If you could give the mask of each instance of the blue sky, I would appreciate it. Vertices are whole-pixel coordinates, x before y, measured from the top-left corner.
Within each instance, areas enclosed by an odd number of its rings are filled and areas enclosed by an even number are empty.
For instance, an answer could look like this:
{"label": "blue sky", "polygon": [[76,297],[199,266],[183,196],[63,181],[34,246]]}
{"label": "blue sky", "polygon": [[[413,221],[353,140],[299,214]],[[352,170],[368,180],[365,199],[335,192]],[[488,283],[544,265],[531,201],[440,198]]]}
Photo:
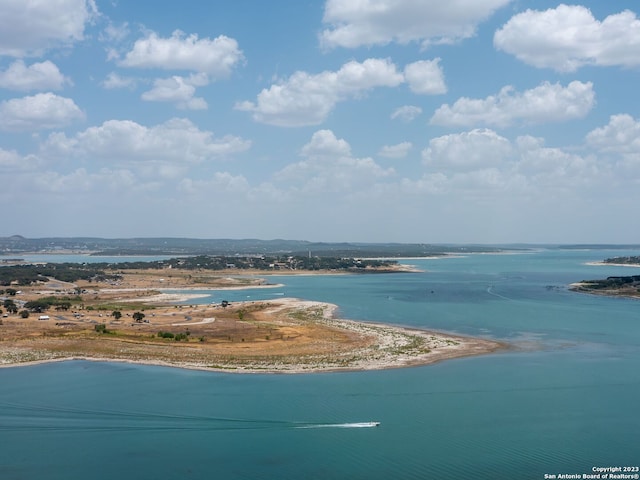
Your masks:
{"label": "blue sky", "polygon": [[518,0],[276,0],[158,2],[147,0],[0,0],[0,200],[6,209],[0,235],[136,237],[278,238],[332,241],[455,243],[640,243],[640,224],[634,211],[640,200],[640,104],[637,91],[640,78],[640,21],[634,1],[562,3]]}

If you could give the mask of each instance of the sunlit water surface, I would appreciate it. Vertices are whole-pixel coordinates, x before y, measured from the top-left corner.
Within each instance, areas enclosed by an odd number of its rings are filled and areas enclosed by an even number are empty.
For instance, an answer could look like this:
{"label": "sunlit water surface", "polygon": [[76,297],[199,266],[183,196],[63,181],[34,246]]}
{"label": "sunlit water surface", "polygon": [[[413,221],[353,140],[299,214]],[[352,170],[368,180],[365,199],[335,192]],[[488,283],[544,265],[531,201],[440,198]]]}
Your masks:
{"label": "sunlit water surface", "polygon": [[638,252],[618,251],[543,251],[514,255],[476,255],[452,259],[410,261],[426,273],[352,276],[269,277],[271,282],[285,284],[282,288],[208,292],[212,296],[197,301],[251,300],[289,296],[337,303],[343,317],[434,329],[503,340],[512,343],[513,349],[497,354],[448,361],[430,366],[383,371],[295,375],[260,375],[213,373],[158,367],[76,361],[0,370],[0,479],[360,479],[543,479],[545,473],[590,473],[593,466],[639,465],[640,461],[640,301],[589,296],[566,291],[567,284],[584,279],[636,273],[631,268],[586,266],[585,262]]}

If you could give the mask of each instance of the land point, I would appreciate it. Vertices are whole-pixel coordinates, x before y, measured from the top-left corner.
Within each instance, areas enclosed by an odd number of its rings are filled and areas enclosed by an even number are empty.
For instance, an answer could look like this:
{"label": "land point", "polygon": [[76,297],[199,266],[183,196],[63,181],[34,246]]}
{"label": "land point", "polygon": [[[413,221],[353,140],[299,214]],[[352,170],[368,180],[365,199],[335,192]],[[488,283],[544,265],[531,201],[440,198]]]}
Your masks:
{"label": "land point", "polygon": [[[4,314],[0,328],[0,366],[12,366],[70,359],[129,362],[218,371],[254,373],[295,373],[348,370],[370,370],[422,365],[453,358],[490,353],[506,347],[496,341],[338,318],[336,305],[290,298],[262,301],[191,304],[179,303],[203,297],[192,290],[212,289],[277,288],[263,272],[228,269],[224,271],[161,269],[116,269],[100,276],[69,282],[50,277],[31,285],[12,289],[10,299],[23,305],[18,312]],[[277,271],[278,274],[337,274],[341,271],[298,271]],[[24,316],[25,306],[47,307]],[[408,267],[398,266],[391,271],[409,271]]]}

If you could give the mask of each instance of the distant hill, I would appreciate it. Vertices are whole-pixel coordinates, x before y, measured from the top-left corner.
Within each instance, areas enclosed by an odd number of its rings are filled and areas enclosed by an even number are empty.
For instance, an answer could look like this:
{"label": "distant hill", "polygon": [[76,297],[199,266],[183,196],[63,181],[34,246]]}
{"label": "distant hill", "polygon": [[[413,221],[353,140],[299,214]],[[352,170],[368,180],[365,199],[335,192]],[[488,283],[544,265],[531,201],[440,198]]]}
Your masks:
{"label": "distant hill", "polygon": [[147,238],[109,239],[89,237],[59,237],[31,239],[16,235],[9,237],[0,237],[0,254],[13,255],[23,252],[34,252],[45,253],[66,251],[81,252],[104,255],[211,255],[282,254],[336,257],[419,257],[448,254],[482,252],[487,253],[518,249],[477,245],[448,245],[385,243],[333,243],[278,239],[270,240],[248,239],[203,239],[181,238]]}

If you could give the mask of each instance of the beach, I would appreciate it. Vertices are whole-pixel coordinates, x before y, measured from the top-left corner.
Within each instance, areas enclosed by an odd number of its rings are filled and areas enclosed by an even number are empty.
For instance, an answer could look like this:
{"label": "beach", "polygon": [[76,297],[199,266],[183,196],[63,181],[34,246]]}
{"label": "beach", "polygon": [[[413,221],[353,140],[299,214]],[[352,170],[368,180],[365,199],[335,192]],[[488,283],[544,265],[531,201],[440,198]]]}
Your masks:
{"label": "beach", "polygon": [[608,266],[623,267],[640,268],[640,265],[636,264],[618,263],[613,263],[601,261],[598,261],[594,262],[586,262],[585,265],[592,266]]}

